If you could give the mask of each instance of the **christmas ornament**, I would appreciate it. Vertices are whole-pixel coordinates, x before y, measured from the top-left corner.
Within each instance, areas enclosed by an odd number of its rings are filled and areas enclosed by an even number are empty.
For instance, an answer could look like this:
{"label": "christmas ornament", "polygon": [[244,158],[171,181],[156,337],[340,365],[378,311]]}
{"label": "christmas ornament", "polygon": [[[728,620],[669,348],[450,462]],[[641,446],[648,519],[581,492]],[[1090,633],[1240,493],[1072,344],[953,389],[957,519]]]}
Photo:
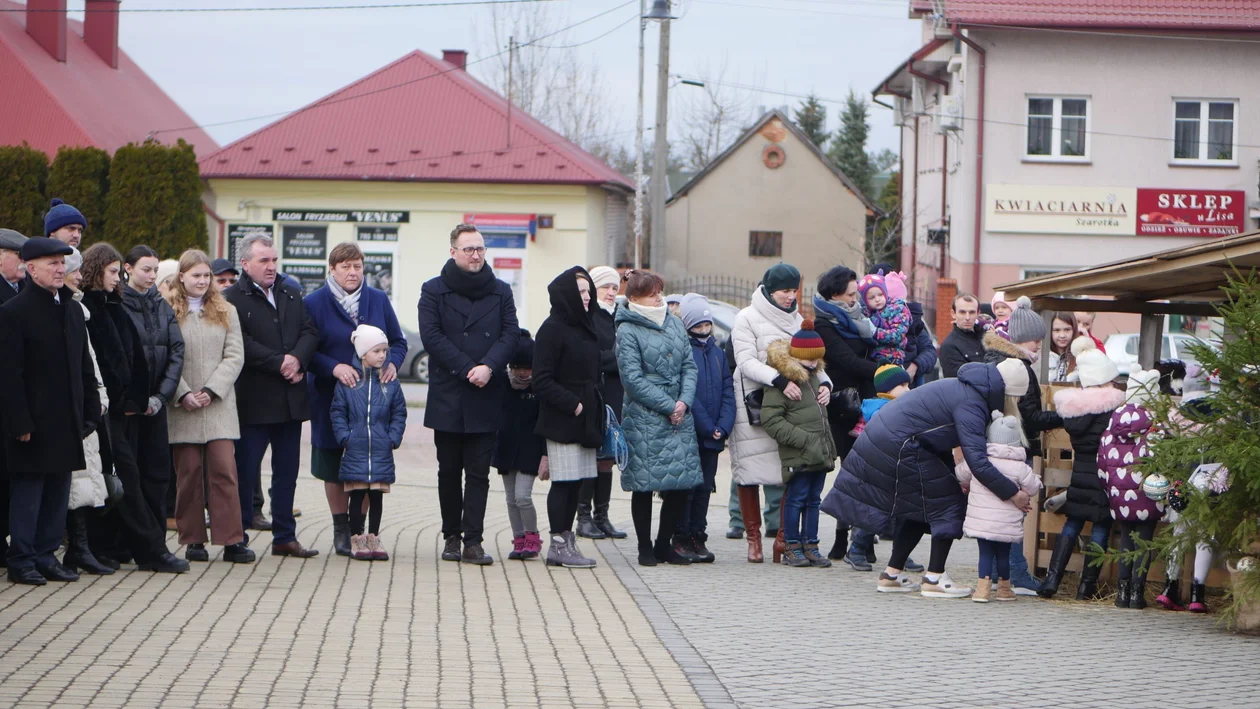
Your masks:
{"label": "christmas ornament", "polygon": [[1142,484],[1142,492],[1150,499],[1158,502],[1164,500],[1168,495],[1171,485],[1168,479],[1161,474],[1156,473],[1147,476]]}
{"label": "christmas ornament", "polygon": [[1172,485],[1167,494],[1167,504],[1174,510],[1178,512],[1184,511],[1188,506],[1189,500],[1182,481],[1175,481]]}

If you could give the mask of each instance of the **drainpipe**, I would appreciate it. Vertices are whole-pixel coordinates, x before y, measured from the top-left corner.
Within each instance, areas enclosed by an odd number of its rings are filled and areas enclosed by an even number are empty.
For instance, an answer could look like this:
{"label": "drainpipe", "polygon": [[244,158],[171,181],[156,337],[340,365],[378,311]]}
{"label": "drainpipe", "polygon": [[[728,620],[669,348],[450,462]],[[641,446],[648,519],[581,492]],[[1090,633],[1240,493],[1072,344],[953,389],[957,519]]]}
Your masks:
{"label": "drainpipe", "polygon": [[[219,216],[216,212],[203,202],[202,203],[203,209],[206,214],[217,223],[217,250],[221,257],[226,257],[225,250],[225,220]],[[239,269],[239,265],[233,265]]]}
{"label": "drainpipe", "polygon": [[918,201],[919,171],[919,138],[920,116],[914,115],[914,147],[913,152],[914,172],[912,190],[911,221],[911,265],[912,271],[917,268],[917,220],[918,212],[917,207]]}
{"label": "drainpipe", "polygon": [[974,232],[972,282],[972,291],[979,293],[981,243],[982,237],[981,221],[983,214],[983,183],[985,116],[985,90],[986,52],[978,44],[962,34],[956,23],[950,27],[954,37],[965,43],[979,55],[978,90],[977,142],[975,171],[976,175],[974,217]]}
{"label": "drainpipe", "polygon": [[[941,228],[945,230],[948,226],[947,215],[947,187],[948,165],[948,134],[943,132],[942,136],[941,207]],[[940,271],[940,277],[947,278],[948,266],[948,231],[945,235],[941,245],[941,253],[942,261]]]}

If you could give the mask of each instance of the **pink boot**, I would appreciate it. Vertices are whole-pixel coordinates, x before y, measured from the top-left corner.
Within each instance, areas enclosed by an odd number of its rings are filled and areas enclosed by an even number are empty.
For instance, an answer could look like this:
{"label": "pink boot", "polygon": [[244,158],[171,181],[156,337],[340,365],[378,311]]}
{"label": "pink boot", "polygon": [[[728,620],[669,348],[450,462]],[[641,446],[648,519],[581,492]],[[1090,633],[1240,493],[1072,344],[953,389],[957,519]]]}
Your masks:
{"label": "pink boot", "polygon": [[526,538],[523,534],[519,536],[514,536],[513,543],[513,551],[508,554],[508,559],[513,560],[518,560],[522,559],[526,543]]}
{"label": "pink boot", "polygon": [[539,557],[542,547],[542,541],[538,532],[526,532],[524,539],[524,544],[522,552],[521,559],[530,559]]}

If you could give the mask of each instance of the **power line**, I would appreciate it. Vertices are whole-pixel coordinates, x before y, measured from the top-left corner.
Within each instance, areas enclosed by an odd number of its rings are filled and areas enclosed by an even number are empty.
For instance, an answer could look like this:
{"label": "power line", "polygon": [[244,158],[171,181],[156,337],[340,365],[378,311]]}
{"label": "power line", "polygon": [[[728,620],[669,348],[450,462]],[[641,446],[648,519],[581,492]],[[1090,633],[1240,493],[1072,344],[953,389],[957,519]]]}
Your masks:
{"label": "power line", "polygon": [[[245,122],[250,122],[289,115],[301,110],[321,108],[396,89],[440,76],[455,71],[461,71],[461,68],[451,67],[422,77],[356,94],[333,99],[322,100],[298,109],[266,114],[250,117],[182,127],[153,130],[150,135],[222,126]],[[515,44],[517,49],[535,44],[540,41],[559,34],[633,4],[639,0],[629,0],[602,12],[526,42]],[[504,55],[511,50],[505,50],[465,63],[464,68]]]}
{"label": "power line", "polygon": [[[231,7],[213,8],[205,7],[183,8],[143,8],[118,6],[113,8],[84,8],[70,11],[89,13],[227,13],[252,12],[319,11],[398,9],[465,6],[506,5],[547,2],[556,2],[560,0],[445,0],[443,1],[388,4],[289,6],[247,7]],[[42,13],[46,12],[63,13],[67,11],[60,9],[32,8],[2,8],[0,12],[13,13]]]}
{"label": "power line", "polygon": [[574,44],[557,46],[555,45],[532,45],[537,48],[546,49],[564,50],[578,47],[592,43],[609,35],[633,21],[637,19],[641,19],[637,10],[631,17],[607,31],[590,39],[578,42]]}

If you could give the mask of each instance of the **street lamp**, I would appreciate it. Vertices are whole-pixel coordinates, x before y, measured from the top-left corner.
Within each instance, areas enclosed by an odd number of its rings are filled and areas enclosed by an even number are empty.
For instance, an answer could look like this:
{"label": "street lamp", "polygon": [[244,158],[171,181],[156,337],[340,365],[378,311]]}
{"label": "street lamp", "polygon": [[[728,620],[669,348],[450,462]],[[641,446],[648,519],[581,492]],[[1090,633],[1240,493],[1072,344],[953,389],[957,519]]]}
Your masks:
{"label": "street lamp", "polygon": [[[649,12],[645,0],[640,0],[639,60],[636,141],[635,210],[635,246],[634,265],[637,270],[642,267],[643,205],[644,179],[644,149],[643,145],[644,127],[645,39],[647,21],[661,21],[660,54],[653,176],[654,190],[653,194],[652,227],[653,240],[659,245],[659,237],[663,234],[664,208],[664,191],[661,186],[667,181],[666,172],[667,156],[665,123],[667,119],[668,65],[669,39],[669,21],[675,18],[669,13],[669,0],[654,0]],[[654,249],[655,258],[660,258],[659,249]]]}

